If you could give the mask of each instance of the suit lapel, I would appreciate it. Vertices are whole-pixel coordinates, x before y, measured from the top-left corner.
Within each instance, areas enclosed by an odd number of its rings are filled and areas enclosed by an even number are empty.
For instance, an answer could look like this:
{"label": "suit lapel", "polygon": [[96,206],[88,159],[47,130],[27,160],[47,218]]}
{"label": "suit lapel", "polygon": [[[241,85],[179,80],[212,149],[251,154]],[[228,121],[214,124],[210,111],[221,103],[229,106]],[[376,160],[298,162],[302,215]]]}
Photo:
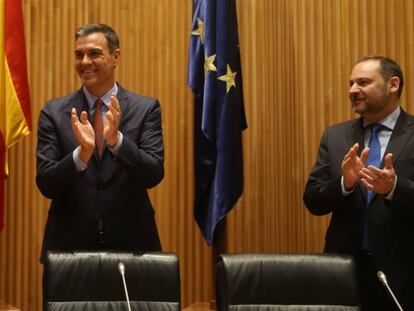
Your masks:
{"label": "suit lapel", "polygon": [[85,97],[83,93],[82,89],[81,89],[69,96],[65,104],[63,113],[65,114],[65,119],[68,121],[63,124],[59,124],[60,127],[61,125],[64,129],[72,134],[70,144],[69,151],[73,151],[79,144],[74,136],[71,124],[71,114],[72,108],[75,108],[78,118],[79,118],[82,111],[88,111],[88,105]]}
{"label": "suit lapel", "polygon": [[[351,146],[356,143],[358,143],[359,144],[358,155],[360,157],[365,144],[364,139],[364,133],[363,120],[362,118],[358,118],[353,121],[352,126],[351,139],[350,144]],[[366,188],[360,184],[360,188],[365,202],[366,194]]]}
{"label": "suit lapel", "polygon": [[[391,153],[393,154],[393,162],[397,161],[402,151],[408,142],[413,133],[414,127],[414,123],[412,118],[410,118],[401,108],[401,112],[394,129],[391,136],[384,155]],[[383,161],[380,166],[383,167]]]}
{"label": "suit lapel", "polygon": [[76,92],[72,106],[74,108],[76,108],[76,111],[79,118],[82,111],[84,111],[88,112],[88,116],[89,120],[91,120],[91,116],[89,116],[89,107],[87,101],[87,100],[82,89],[82,88]]}
{"label": "suit lapel", "polygon": [[358,153],[359,157],[361,153],[364,148],[364,135],[363,122],[362,118],[358,118],[353,121],[351,125],[352,128],[351,133],[351,139],[349,143],[350,146],[352,146],[356,143],[360,144],[359,145]]}
{"label": "suit lapel", "polygon": [[125,89],[123,89],[118,83],[118,91],[117,98],[119,102],[120,106],[121,114],[121,118],[119,126],[119,130],[122,132],[123,127],[126,114],[127,114],[128,108],[128,95]]}

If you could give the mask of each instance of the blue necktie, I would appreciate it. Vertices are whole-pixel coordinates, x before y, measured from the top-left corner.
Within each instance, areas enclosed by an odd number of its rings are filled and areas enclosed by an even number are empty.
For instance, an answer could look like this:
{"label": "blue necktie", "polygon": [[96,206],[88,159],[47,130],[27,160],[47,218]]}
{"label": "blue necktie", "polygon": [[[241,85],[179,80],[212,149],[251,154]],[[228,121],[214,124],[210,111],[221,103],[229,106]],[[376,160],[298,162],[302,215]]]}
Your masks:
{"label": "blue necktie", "polygon": [[[381,147],[378,136],[379,132],[385,127],[383,125],[376,123],[369,125],[371,131],[371,135],[369,143],[369,154],[366,163],[366,168],[370,165],[377,167],[379,167],[381,163]],[[368,230],[367,221],[365,217],[363,237],[363,248],[367,250],[371,250],[370,244],[368,240]],[[371,191],[367,189],[366,208],[365,212],[367,216],[368,209],[373,198],[375,194]]]}

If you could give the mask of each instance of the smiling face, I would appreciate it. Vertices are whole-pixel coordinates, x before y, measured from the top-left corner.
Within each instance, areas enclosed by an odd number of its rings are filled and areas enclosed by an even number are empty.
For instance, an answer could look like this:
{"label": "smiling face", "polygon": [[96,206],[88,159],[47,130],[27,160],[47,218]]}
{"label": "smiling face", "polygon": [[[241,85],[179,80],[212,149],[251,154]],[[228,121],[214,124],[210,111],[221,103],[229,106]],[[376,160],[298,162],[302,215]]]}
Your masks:
{"label": "smiling face", "polygon": [[349,95],[354,112],[358,113],[368,121],[372,122],[379,121],[395,110],[398,104],[397,93],[399,81],[398,77],[391,77],[386,82],[380,71],[380,62],[376,60],[369,60],[357,63],[351,73]]}
{"label": "smiling face", "polygon": [[120,57],[120,49],[118,48],[111,52],[109,49],[107,40],[104,34],[99,32],[95,32],[86,36],[80,37],[76,40],[75,55],[75,68],[84,86],[93,94],[97,96],[102,96],[112,88],[115,82],[115,69]]}

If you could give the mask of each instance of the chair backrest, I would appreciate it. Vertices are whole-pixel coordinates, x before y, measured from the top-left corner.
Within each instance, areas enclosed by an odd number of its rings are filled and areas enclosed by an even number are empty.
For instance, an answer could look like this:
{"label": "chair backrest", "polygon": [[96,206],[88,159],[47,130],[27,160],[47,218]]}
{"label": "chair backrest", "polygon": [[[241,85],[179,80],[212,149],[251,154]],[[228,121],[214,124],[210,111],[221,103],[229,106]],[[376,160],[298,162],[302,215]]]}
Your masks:
{"label": "chair backrest", "polygon": [[360,310],[359,303],[359,293],[356,275],[356,269],[353,258],[345,256],[322,254],[238,254],[236,255],[220,255],[216,270],[216,288],[217,310],[221,311],[228,310],[255,311],[253,310],[304,311],[340,311]]}
{"label": "chair backrest", "polygon": [[179,264],[177,255],[172,253],[146,253],[142,254],[105,252],[80,252],[76,253],[49,252],[45,263],[44,286],[44,305],[47,310],[57,310],[61,311],[78,310],[90,311],[95,310],[128,310],[122,277],[118,269],[118,262],[124,263],[125,269],[125,277],[132,310],[149,311],[180,310],[180,287]]}

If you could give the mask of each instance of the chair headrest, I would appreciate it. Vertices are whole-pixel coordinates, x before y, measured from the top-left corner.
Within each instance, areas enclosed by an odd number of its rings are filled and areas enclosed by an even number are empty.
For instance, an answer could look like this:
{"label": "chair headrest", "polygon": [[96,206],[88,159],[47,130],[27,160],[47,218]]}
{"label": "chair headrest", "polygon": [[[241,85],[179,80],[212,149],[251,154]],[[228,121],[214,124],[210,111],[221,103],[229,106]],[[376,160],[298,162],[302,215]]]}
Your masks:
{"label": "chair headrest", "polygon": [[125,301],[125,296],[122,278],[118,269],[118,263],[123,262],[125,266],[125,275],[130,301],[136,301],[173,302],[180,303],[180,282],[178,256],[173,253],[134,253],[112,252],[48,252],[45,267],[45,300],[49,301]]}
{"label": "chair headrest", "polygon": [[220,255],[216,273],[216,289],[222,293],[217,292],[217,296],[224,295],[225,303],[230,305],[245,304],[284,305],[342,305],[357,306],[359,302],[355,265],[353,259],[348,256],[321,254],[239,254],[235,255]]}

